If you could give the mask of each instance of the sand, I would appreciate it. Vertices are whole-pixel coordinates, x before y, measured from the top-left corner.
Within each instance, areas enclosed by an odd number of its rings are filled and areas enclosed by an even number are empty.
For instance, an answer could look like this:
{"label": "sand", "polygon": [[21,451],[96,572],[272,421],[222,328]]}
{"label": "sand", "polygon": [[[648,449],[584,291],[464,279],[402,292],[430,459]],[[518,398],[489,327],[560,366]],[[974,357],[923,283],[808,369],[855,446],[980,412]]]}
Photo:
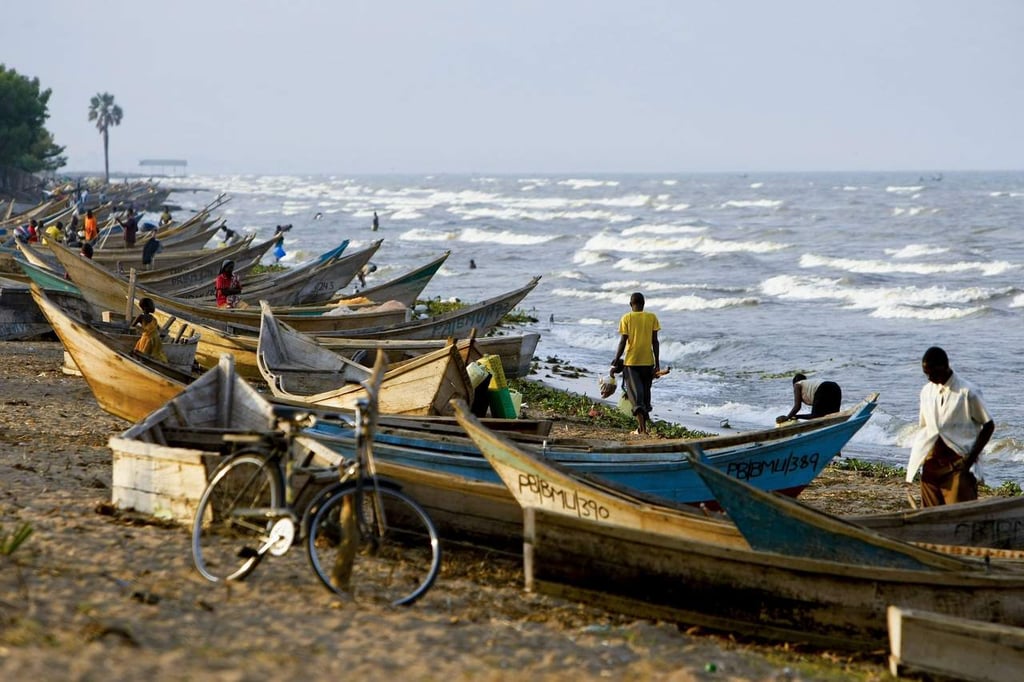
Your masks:
{"label": "sand", "polygon": [[[590,679],[741,680],[807,679],[868,680],[888,678],[883,651],[852,657],[822,651],[757,644],[671,624],[626,618],[584,605],[525,593],[519,559],[458,546],[447,546],[442,574],[432,591],[410,608],[379,608],[339,601],[318,585],[300,550],[264,562],[247,581],[218,587],[201,579],[191,565],[188,530],[110,508],[111,458],[106,439],[129,425],[100,411],[82,378],[61,374],[62,347],[56,342],[0,342],[0,538],[27,522],[34,532],[11,556],[0,555],[0,680],[256,680],[294,675],[295,679],[334,679],[354,675],[367,679],[435,680]],[[901,484],[831,470],[807,495],[836,510],[901,505]]]}

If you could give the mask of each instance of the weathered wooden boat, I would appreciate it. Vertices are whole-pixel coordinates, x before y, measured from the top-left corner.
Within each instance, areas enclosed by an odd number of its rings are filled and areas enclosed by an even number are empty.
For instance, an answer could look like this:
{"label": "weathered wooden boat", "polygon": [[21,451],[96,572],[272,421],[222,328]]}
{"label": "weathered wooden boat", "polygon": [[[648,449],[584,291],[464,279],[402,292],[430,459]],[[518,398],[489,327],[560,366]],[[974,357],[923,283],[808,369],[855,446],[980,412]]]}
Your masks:
{"label": "weathered wooden boat", "polygon": [[[260,372],[275,396],[299,403],[314,405],[320,408],[354,409],[357,400],[367,397],[365,387],[361,384],[369,375],[369,368],[321,347],[314,341],[275,319],[269,305],[264,302],[262,306],[262,320],[257,357]],[[391,366],[384,376],[377,398],[380,411],[387,414],[408,415],[435,415],[450,414],[449,402],[456,398],[470,401],[473,391],[466,369],[466,359],[454,342],[442,348]],[[471,341],[464,352],[469,353],[472,347]]]}
{"label": "weathered wooden boat", "polygon": [[[356,354],[369,353],[372,357],[378,349],[386,352],[389,362],[398,362],[441,347],[448,341],[441,339],[375,339],[371,338],[353,339],[316,336],[316,341],[323,347],[350,358]],[[500,358],[504,375],[508,378],[526,377],[530,372],[535,351],[541,336],[535,332],[495,336],[477,337],[474,342],[481,355],[496,355]],[[242,344],[250,344],[251,340],[246,339]]]}
{"label": "weathered wooden boat", "polygon": [[171,396],[124,433],[110,438],[109,445],[113,452],[112,501],[117,508],[130,509],[164,518],[184,520],[192,517],[210,471],[215,468],[224,444],[222,435],[231,432],[264,432],[274,429],[272,406],[232,370],[229,355],[219,366],[209,371],[186,388],[179,385]]}
{"label": "weathered wooden boat", "polygon": [[[319,342],[330,338],[419,340],[426,339],[466,338],[473,334],[480,336],[494,329],[506,313],[511,311],[536,285],[540,278],[536,278],[523,287],[449,313],[424,320],[416,320],[380,326],[365,326],[373,319],[398,315],[399,311],[386,304],[341,315],[321,314],[301,314],[295,311],[306,309],[294,307],[283,313],[276,306],[274,312],[276,317],[298,331],[316,336]],[[182,305],[180,301],[152,295],[157,307],[158,318],[162,312],[190,322],[217,328],[229,334],[257,338],[259,331],[259,312],[255,310],[234,310]],[[335,331],[323,331],[325,326],[335,326]],[[198,354],[203,355],[204,351],[201,346]]]}
{"label": "weathered wooden boat", "polygon": [[[223,258],[217,265],[217,270],[210,279],[206,280],[195,279],[194,283],[175,290],[174,295],[179,298],[191,299],[195,298],[215,301],[215,279],[223,262]],[[230,258],[236,262],[234,272],[243,277],[254,265],[259,263],[266,251],[264,250],[256,260],[250,264],[251,254],[245,253]],[[314,259],[314,263],[325,263],[336,260],[348,246],[350,240],[343,240],[340,245],[321,254]],[[268,272],[253,276],[245,276],[245,282],[255,284],[265,284],[272,281],[276,273]],[[260,244],[268,246],[267,250],[274,245],[276,238],[273,237]]]}
{"label": "weathered wooden boat", "polygon": [[[207,222],[200,222],[190,226],[177,228],[173,231],[159,238],[162,249],[168,251],[201,249],[207,242],[216,237],[223,220]],[[147,241],[158,238],[158,233],[140,231],[137,236],[136,245],[131,247],[124,246],[123,241],[112,236],[108,239],[100,238],[94,245],[95,251],[110,254],[117,254],[124,260],[140,257]]]}
{"label": "weathered wooden boat", "polygon": [[[422,320],[417,320],[380,327],[355,329],[333,332],[316,332],[317,337],[380,338],[408,340],[421,339],[465,338],[472,334],[481,337],[493,330],[501,321],[503,317],[514,309],[538,284],[541,277],[537,276],[524,286],[484,301],[441,315]],[[291,320],[286,322],[300,331],[309,333],[313,330],[295,325]]]}
{"label": "weathered wooden boat", "polygon": [[694,513],[630,496],[617,487],[594,485],[527,452],[480,425],[464,406],[457,408],[457,417],[524,509],[524,568],[527,590],[574,599],[647,618],[666,619],[759,638],[808,643],[824,647],[861,650],[883,646],[886,641],[885,612],[890,603],[905,608],[933,608],[949,615],[1015,625],[1024,624],[1024,570],[991,562],[944,555],[907,544],[890,548],[906,558],[906,566],[849,564],[833,559],[816,559],[754,550],[734,534],[723,535],[719,522],[696,523]]}
{"label": "weathered wooden boat", "polygon": [[891,537],[896,537],[905,541],[931,545],[958,545],[974,547],[987,547],[1009,550],[1024,550],[1024,496],[985,498],[963,503],[881,514],[863,515],[848,517],[849,521]]}
{"label": "weathered wooden boat", "polygon": [[[59,245],[52,245],[52,249],[86,299],[98,310],[119,310],[124,308],[130,288],[130,283],[86,259]],[[249,334],[258,337],[259,310],[220,308],[191,300],[164,296],[143,286],[136,286],[136,295],[150,297],[158,309],[176,317]],[[300,309],[302,313],[281,312],[282,319],[292,326],[307,331],[330,331],[391,324],[407,319],[407,310],[402,306],[378,306],[344,314],[325,314],[315,310]],[[358,253],[342,257],[324,266],[329,267],[342,262],[345,268],[363,262],[370,257],[375,246]],[[323,280],[314,279],[304,283],[300,280],[292,281],[290,291],[295,291],[310,286],[314,287]]]}
{"label": "weathered wooden boat", "polygon": [[[8,341],[34,338],[53,331],[49,323],[32,298],[29,285],[0,277],[0,341]],[[62,305],[85,314],[89,312],[88,304],[76,293],[57,289],[47,292],[51,297],[59,298]]]}
{"label": "weathered wooden boat", "polygon": [[[505,549],[518,546],[521,535],[521,511],[476,443],[459,430],[425,432],[396,426],[381,425],[375,434],[374,446],[378,465],[391,478],[400,481],[431,514],[445,535]],[[609,441],[538,436],[527,434],[510,435],[520,447],[583,476],[630,488],[634,496],[714,508],[714,497],[689,465],[686,453],[689,440]],[[875,404],[872,399],[845,413],[786,427],[697,440],[729,475],[748,477],[762,487],[795,495],[809,483],[867,420]],[[328,421],[315,427],[313,433],[335,436],[335,426]]]}
{"label": "weathered wooden boat", "polygon": [[397,301],[410,308],[419,297],[422,292],[452,252],[446,251],[439,257],[420,267],[374,286],[363,288],[347,296],[343,295],[331,304],[349,305],[364,302],[381,303],[391,301]]}
{"label": "weathered wooden boat", "polygon": [[81,372],[101,408],[110,413],[128,420],[134,420],[176,395],[192,377],[184,376],[173,368],[146,356],[132,355],[113,349],[108,339],[85,323],[70,317],[33,283],[31,289],[33,298]]}
{"label": "weathered wooden boat", "polygon": [[[835,561],[845,565],[913,569],[940,567],[952,569],[960,567],[956,560],[947,560],[934,552],[882,535],[874,531],[793,500],[774,495],[726,475],[713,465],[698,446],[690,454],[690,465],[704,481],[721,507],[755,550],[794,557]],[[937,557],[949,562],[937,562]]]}
{"label": "weathered wooden boat", "polygon": [[915,675],[921,673],[970,682],[1018,682],[1024,669],[1024,628],[966,619],[928,611],[890,606],[887,612],[890,652],[889,661],[891,674],[896,677],[905,672]]}
{"label": "weathered wooden boat", "polygon": [[322,304],[333,299],[336,293],[348,285],[378,250],[384,240],[377,240],[366,247],[325,261],[315,260],[273,275],[265,280],[254,283],[245,283],[240,299],[251,305],[257,305],[260,300],[266,300],[273,305],[285,306]]}

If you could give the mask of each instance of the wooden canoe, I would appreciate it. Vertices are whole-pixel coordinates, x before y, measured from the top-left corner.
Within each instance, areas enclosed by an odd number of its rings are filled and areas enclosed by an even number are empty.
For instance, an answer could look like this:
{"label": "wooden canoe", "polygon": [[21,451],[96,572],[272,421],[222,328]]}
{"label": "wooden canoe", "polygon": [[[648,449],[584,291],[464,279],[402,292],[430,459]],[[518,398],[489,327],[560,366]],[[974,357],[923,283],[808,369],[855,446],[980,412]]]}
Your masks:
{"label": "wooden canoe", "polygon": [[[539,283],[541,277],[537,276],[524,286],[478,303],[441,315],[422,320],[417,320],[385,326],[330,332],[318,332],[316,336],[325,337],[368,338],[380,338],[410,340],[425,339],[467,338],[471,335],[484,336],[494,329],[501,321],[503,317],[514,309]],[[289,324],[301,331],[310,332],[308,328],[297,326],[288,320]]]}
{"label": "wooden canoe", "polygon": [[[60,245],[50,245],[53,251],[83,295],[97,310],[124,310],[130,286],[125,280]],[[214,305],[206,305],[187,299],[164,296],[139,285],[136,292],[138,297],[146,296],[152,298],[157,308],[177,317],[227,329],[232,328],[258,337],[259,310],[218,308]],[[337,315],[315,314],[282,313],[282,319],[292,326],[303,331],[329,331],[388,325],[407,319],[407,311],[403,306],[384,308],[378,308]],[[371,247],[356,254],[341,257],[333,263],[344,263],[346,268],[367,261],[375,249]],[[304,283],[301,279],[291,281],[288,290],[294,292],[323,280],[312,280]]]}
{"label": "wooden canoe", "polygon": [[1024,496],[1010,497],[993,497],[966,502],[892,513],[854,516],[848,520],[892,537],[897,537],[905,541],[936,545],[957,545],[994,548],[1010,550],[1024,550]]}
{"label": "wooden canoe", "polygon": [[[520,545],[522,513],[494,468],[484,457],[479,447],[460,430],[426,432],[388,425],[377,429],[374,445],[378,465],[391,478],[401,482],[433,517],[445,536],[503,549],[516,548]],[[687,440],[611,441],[559,438],[551,435],[537,436],[526,433],[509,435],[519,447],[582,476],[630,488],[632,496],[714,507],[713,498],[689,465],[686,455]],[[721,468],[735,475],[747,476],[768,489],[781,489],[796,495],[821,469],[809,467],[811,458],[825,465],[867,420],[875,402],[866,401],[858,407],[822,420],[813,420],[781,430],[777,428],[699,440]],[[790,467],[788,475],[768,475],[770,470],[785,471],[785,463],[807,459],[808,468]],[[314,428],[315,435],[333,436],[333,426],[328,421]]]}
{"label": "wooden canoe", "polygon": [[956,617],[930,611],[890,606],[887,611],[890,652],[890,670],[894,678],[907,671],[915,675],[922,672],[948,679],[963,680],[969,682],[1018,682],[1024,669],[1024,628],[1010,626]]}
{"label": "wooden canoe", "polygon": [[[53,331],[47,319],[33,300],[29,285],[0,277],[0,341],[22,340],[39,336]],[[47,292],[49,296],[60,300],[60,304],[83,314],[89,314],[88,304],[78,294],[57,288]]]}
{"label": "wooden canoe", "polygon": [[342,296],[332,303],[332,305],[345,305],[363,302],[382,303],[390,301],[397,301],[408,307],[413,306],[427,285],[449,256],[451,252],[446,250],[442,255],[423,265],[408,272],[376,285],[360,289],[347,296]]}
{"label": "wooden canoe", "polygon": [[162,404],[178,393],[188,379],[169,366],[148,358],[134,356],[113,349],[107,339],[84,322],[73,319],[51,301],[34,282],[31,286],[33,298],[86,380],[96,400],[105,411],[128,420],[137,419],[140,413],[148,413],[154,405]]}
{"label": "wooden canoe", "polygon": [[112,501],[118,509],[131,509],[163,518],[186,521],[192,518],[210,472],[217,467],[224,445],[223,434],[233,432],[262,432],[272,430],[275,424],[271,405],[233,371],[229,355],[221,363],[188,386],[177,385],[173,394],[124,433],[110,438],[109,445],[113,452]]}
{"label": "wooden canoe", "polygon": [[[368,397],[362,383],[370,376],[369,368],[319,346],[316,341],[299,333],[275,319],[269,305],[264,302],[262,306],[262,320],[257,357],[260,372],[274,395],[287,400],[323,408],[354,409],[357,400]],[[398,415],[433,415],[450,414],[449,402],[454,399],[470,400],[473,392],[466,369],[466,361],[455,344],[449,344],[443,348],[391,366],[383,378],[377,398],[380,412]]]}
{"label": "wooden canoe", "polygon": [[698,524],[699,517],[680,509],[631,498],[615,486],[599,487],[558,469],[482,427],[462,405],[456,415],[524,509],[524,568],[528,590],[574,599],[647,618],[666,619],[759,638],[808,643],[824,647],[860,650],[882,647],[886,642],[885,612],[888,605],[938,609],[948,615],[1020,626],[1024,621],[1024,570],[976,560],[947,557],[905,544],[906,555],[920,559],[919,567],[862,565],[752,550],[743,538],[722,534],[721,526]]}

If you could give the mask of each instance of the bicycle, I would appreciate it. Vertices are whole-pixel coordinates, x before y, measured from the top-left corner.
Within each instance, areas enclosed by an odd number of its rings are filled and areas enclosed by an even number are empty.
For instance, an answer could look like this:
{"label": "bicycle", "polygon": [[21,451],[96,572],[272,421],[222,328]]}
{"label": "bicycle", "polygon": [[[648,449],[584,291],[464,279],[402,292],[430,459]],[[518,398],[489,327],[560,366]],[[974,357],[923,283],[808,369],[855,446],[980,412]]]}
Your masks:
{"label": "bicycle", "polygon": [[[319,418],[309,411],[275,405],[276,430],[266,433],[225,434],[225,440],[242,446],[215,470],[200,500],[192,528],[192,558],[199,573],[212,582],[245,579],[266,555],[280,556],[288,552],[298,538],[303,538],[309,563],[322,584],[333,593],[356,600],[408,605],[420,598],[433,584],[440,569],[441,551],[437,529],[425,510],[393,483],[376,476],[373,463],[371,431],[375,415],[366,399],[357,404],[354,423],[334,414],[354,430],[354,439],[317,436],[317,440],[354,445],[355,456],[335,468],[309,468],[312,452],[295,467],[296,438]],[[314,497],[301,514],[295,506],[310,485],[329,480],[335,481]],[[298,473],[307,477],[298,491],[294,491],[293,481]]]}

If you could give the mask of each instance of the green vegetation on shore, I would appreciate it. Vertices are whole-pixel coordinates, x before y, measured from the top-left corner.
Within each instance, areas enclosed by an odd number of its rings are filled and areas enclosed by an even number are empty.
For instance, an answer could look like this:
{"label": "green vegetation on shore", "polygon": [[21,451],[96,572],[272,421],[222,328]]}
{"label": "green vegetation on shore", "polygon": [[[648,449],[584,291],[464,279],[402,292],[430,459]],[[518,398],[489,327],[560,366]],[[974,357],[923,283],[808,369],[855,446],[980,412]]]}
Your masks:
{"label": "green vegetation on shore", "polygon": [[[522,394],[524,403],[534,408],[559,415],[563,417],[589,423],[600,427],[618,429],[628,432],[636,428],[635,419],[604,403],[596,402],[588,396],[549,387],[535,381],[523,379],[511,379],[508,385]],[[660,420],[653,420],[650,425],[651,434],[661,438],[701,438],[716,435],[710,433],[690,430],[681,425]]]}

